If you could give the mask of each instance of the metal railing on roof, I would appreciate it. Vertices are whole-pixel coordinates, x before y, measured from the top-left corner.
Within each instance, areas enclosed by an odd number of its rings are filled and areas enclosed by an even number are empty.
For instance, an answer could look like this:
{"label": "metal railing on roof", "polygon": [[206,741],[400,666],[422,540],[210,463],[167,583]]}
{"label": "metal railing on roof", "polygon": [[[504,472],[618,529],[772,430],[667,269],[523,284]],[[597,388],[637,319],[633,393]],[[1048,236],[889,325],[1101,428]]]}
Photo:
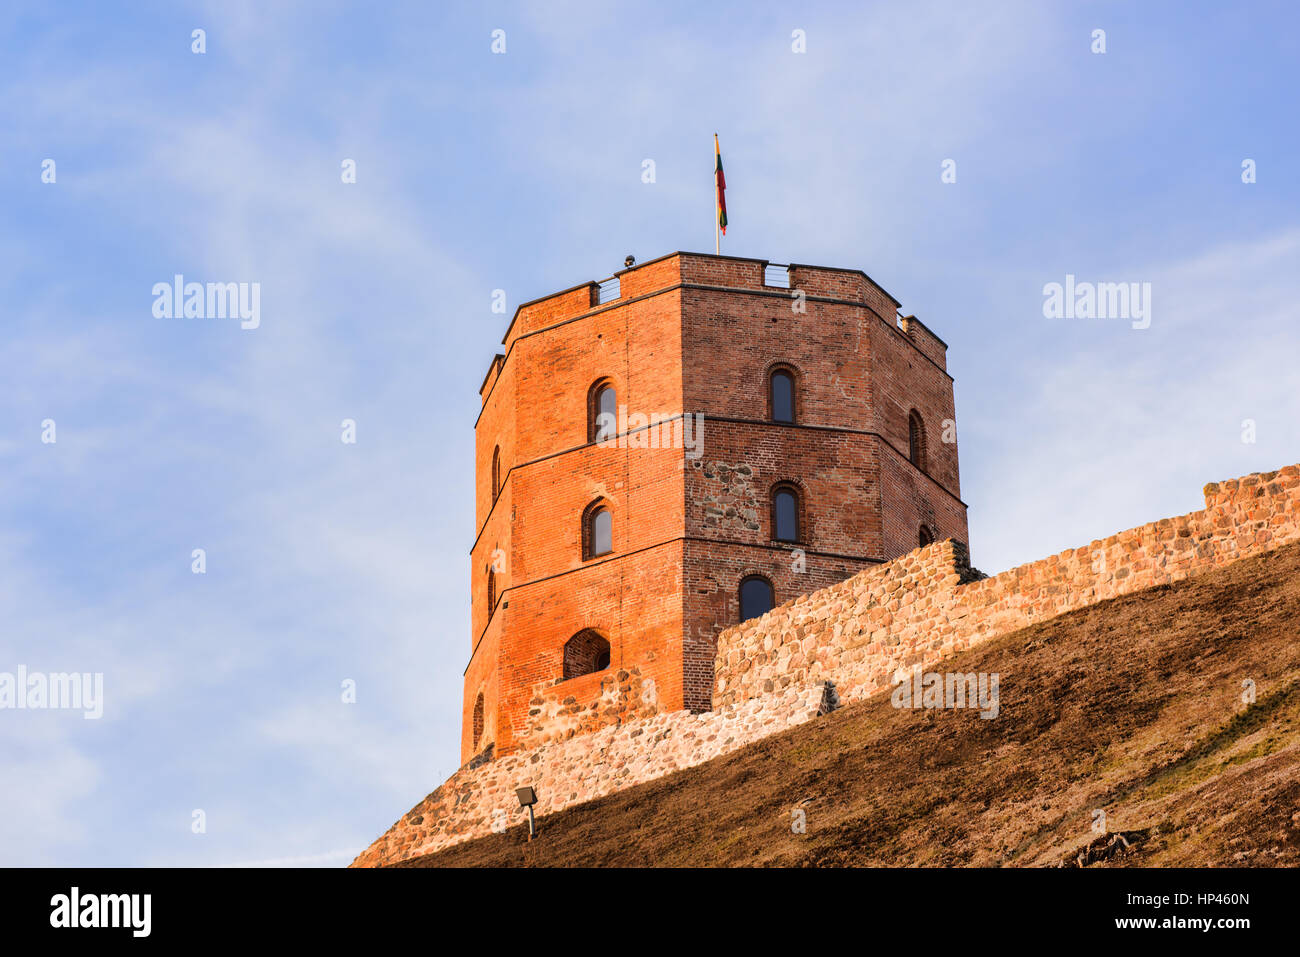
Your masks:
{"label": "metal railing on roof", "polygon": [[619,277],[612,277],[599,283],[598,288],[597,304],[602,304],[620,298],[620,281]]}
{"label": "metal railing on roof", "polygon": [[776,264],[768,263],[764,270],[764,285],[777,288],[790,288],[789,266],[784,264]]}

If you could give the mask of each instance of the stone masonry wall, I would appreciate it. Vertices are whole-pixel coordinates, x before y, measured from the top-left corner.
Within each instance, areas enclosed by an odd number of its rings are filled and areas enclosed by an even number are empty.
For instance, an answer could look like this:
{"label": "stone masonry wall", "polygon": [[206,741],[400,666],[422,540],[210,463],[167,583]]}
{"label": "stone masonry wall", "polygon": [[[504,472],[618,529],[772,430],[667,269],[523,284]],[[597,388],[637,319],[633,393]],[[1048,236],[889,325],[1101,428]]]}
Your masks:
{"label": "stone masonry wall", "polygon": [[529,706],[526,730],[517,740],[522,748],[534,747],[550,742],[567,740],[575,735],[652,716],[659,712],[660,704],[654,679],[644,677],[638,665],[612,672],[606,670],[570,679],[559,678],[536,684]]}
{"label": "stone masonry wall", "polygon": [[845,701],[867,697],[891,685],[894,673],[918,664],[924,667],[994,637],[1103,600],[1168,583],[1300,540],[1300,466],[1205,486],[1206,509],[1140,527],[974,582],[964,546],[951,540],[936,543],[785,604],[762,617],[724,630],[718,637],[714,707],[728,706],[813,680],[832,681]]}
{"label": "stone masonry wall", "polygon": [[838,704],[833,688],[825,683],[816,683],[715,711],[696,714],[684,711],[656,715],[639,721],[605,727],[597,731],[463,768],[416,806],[351,863],[355,867],[379,866],[430,853],[492,832],[494,827],[513,826],[527,820],[514,793],[517,787],[534,786],[538,800],[534,814],[541,816],[688,768],[829,712]]}
{"label": "stone masonry wall", "polygon": [[[466,764],[355,859],[352,866],[380,866],[438,850],[523,821],[514,790],[529,784],[537,790],[539,817],[708,761],[835,709],[841,700],[864,698],[887,687],[897,669],[930,664],[996,636],[1110,598],[1175,581],[1300,540],[1300,465],[1205,486],[1206,509],[1152,523],[977,581],[963,545],[952,540],[935,543],[783,605],[762,617],[724,630],[718,638],[713,712],[658,712],[653,682],[631,671],[619,671],[614,685],[600,678],[580,696],[562,688],[536,690],[537,715],[567,716],[570,727],[527,749]],[[579,735],[578,726],[598,728]]]}

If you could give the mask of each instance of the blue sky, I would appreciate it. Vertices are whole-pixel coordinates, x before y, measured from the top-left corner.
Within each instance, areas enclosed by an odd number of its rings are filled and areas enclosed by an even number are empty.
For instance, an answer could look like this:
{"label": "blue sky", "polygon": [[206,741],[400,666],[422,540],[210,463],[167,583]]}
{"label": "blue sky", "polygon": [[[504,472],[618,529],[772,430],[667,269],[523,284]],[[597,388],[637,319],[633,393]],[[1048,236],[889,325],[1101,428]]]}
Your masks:
{"label": "blue sky", "polygon": [[[0,670],[104,672],[105,714],[0,710],[0,864],[343,864],[456,767],[462,671],[470,651],[467,553],[474,536],[472,446],[478,386],[509,318],[490,312],[492,289],[505,289],[508,306],[614,272],[626,256],[712,248],[712,133],[719,132],[728,176],[729,254],[862,268],[949,343],[973,561],[990,573],[1150,520],[1199,508],[1203,483],[1300,461],[1300,142],[1293,101],[1300,79],[1300,13],[1289,3],[506,4],[8,3],[0,11],[0,376]],[[261,324],[153,317],[151,287],[179,273],[192,280],[261,283]],[[1078,279],[1152,283],[1152,324],[1043,318],[1043,285]],[[192,549],[206,549],[207,574],[191,574]],[[357,444],[340,442],[342,419],[357,421]],[[357,183],[340,183],[342,160],[356,160]],[[1091,53],[1092,30],[1105,29],[1107,53]],[[356,681],[357,703],[340,702],[343,680]],[[193,29],[206,30],[206,54],[191,52]],[[1242,160],[1256,161],[1257,183],[1241,182]],[[505,30],[506,54],[491,53],[492,30]],[[957,182],[940,182],[943,160],[956,161]],[[43,420],[56,421],[57,443],[41,442]],[[41,182],[43,160],[56,160],[56,182]],[[193,810],[206,812],[206,833],[191,832]],[[793,30],[806,32],[806,53],[791,51]],[[656,182],[642,183],[643,160],[655,160]]]}

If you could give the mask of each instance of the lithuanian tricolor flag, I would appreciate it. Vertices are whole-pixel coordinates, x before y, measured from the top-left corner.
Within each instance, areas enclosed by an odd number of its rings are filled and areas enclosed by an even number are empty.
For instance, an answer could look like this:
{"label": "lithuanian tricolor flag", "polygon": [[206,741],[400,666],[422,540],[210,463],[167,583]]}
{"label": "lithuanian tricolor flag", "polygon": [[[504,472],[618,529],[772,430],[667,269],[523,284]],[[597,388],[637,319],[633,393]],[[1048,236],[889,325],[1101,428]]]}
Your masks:
{"label": "lithuanian tricolor flag", "polygon": [[725,235],[728,222],[726,209],[725,196],[726,185],[717,134],[715,132],[715,173],[717,220],[721,233]]}

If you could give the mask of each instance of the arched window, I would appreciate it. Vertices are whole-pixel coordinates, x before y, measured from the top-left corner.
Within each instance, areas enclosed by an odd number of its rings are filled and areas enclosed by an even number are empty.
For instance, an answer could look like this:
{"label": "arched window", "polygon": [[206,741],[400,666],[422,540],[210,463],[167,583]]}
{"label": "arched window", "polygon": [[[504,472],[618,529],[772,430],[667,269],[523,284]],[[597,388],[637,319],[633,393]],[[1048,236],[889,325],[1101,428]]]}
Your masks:
{"label": "arched window", "polygon": [[494,570],[489,569],[487,580],[487,597],[488,619],[490,620],[494,613],[496,601],[496,587]]}
{"label": "arched window", "polygon": [[567,679],[603,670],[609,667],[611,658],[609,642],[593,629],[585,629],[575,635],[566,642],[563,649],[563,678]]}
{"label": "arched window", "polygon": [[794,424],[795,419],[795,386],[793,374],[786,369],[777,369],[771,373],[769,385],[770,414],[773,422]]}
{"label": "arched window", "polygon": [[794,487],[786,485],[779,485],[774,488],[772,502],[772,538],[777,541],[794,542],[799,541],[798,497]]}
{"label": "arched window", "polygon": [[473,712],[472,724],[473,730],[473,750],[477,750],[484,731],[484,695],[480,692],[477,697]]}
{"label": "arched window", "polygon": [[739,592],[740,615],[739,620],[743,622],[764,615],[773,608],[775,603],[772,585],[765,578],[758,576],[749,576],[741,581]]}
{"label": "arched window", "polygon": [[919,412],[912,410],[909,416],[909,459],[919,470],[926,471],[926,442],[924,424]]}
{"label": "arched window", "polygon": [[612,382],[607,379],[597,380],[590,390],[588,400],[588,442],[597,442],[611,438],[617,433],[617,411],[618,403],[616,390]]}
{"label": "arched window", "polygon": [[602,556],[612,552],[612,513],[607,505],[600,502],[588,506],[583,518],[583,560]]}
{"label": "arched window", "polygon": [[923,547],[934,542],[934,536],[928,525],[921,524],[919,529],[918,540],[919,546]]}
{"label": "arched window", "polygon": [[495,503],[502,489],[502,483],[500,453],[499,446],[494,449],[491,468],[491,478],[492,500]]}

